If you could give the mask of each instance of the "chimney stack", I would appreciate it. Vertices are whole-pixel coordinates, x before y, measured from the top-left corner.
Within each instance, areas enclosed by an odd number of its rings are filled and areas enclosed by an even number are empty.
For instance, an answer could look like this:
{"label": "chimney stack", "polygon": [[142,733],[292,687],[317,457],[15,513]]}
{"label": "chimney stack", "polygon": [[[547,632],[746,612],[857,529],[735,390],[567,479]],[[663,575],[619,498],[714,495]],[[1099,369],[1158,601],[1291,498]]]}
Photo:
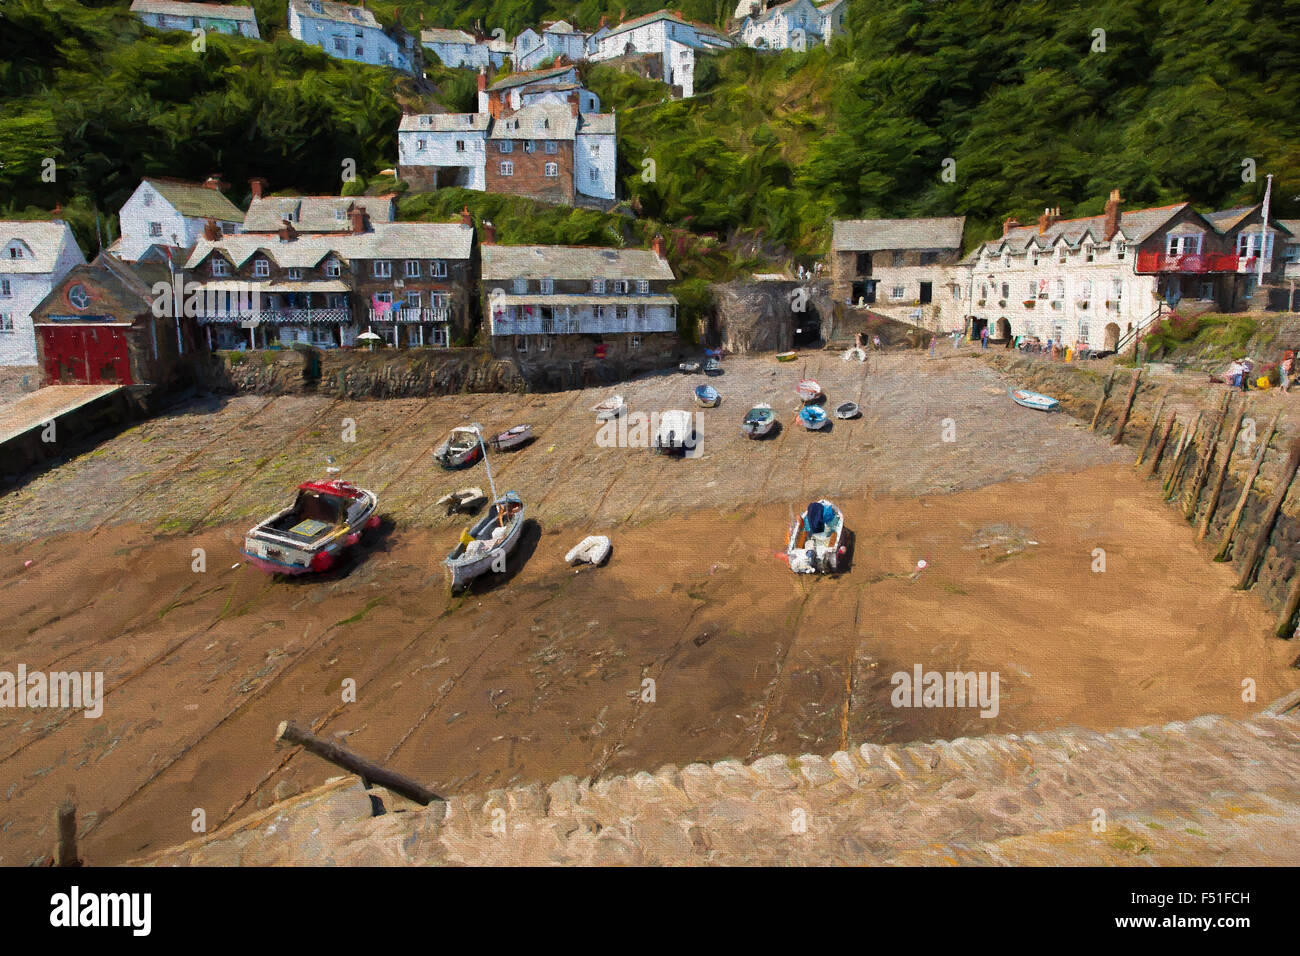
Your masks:
{"label": "chimney stack", "polygon": [[1113,238],[1120,228],[1121,208],[1123,201],[1119,189],[1113,189],[1105,205],[1105,215],[1104,238],[1107,242]]}
{"label": "chimney stack", "polygon": [[1007,236],[1012,229],[1020,227],[1021,223],[1014,217],[1009,217],[1004,221],[1003,228],[1003,237]]}
{"label": "chimney stack", "polygon": [[496,229],[494,224],[490,221],[484,220],[482,224],[483,232],[483,244],[491,245],[496,243]]}
{"label": "chimney stack", "polygon": [[666,259],[666,243],[663,235],[657,233],[651,241],[651,250],[659,259]]}
{"label": "chimney stack", "polygon": [[217,191],[221,191],[227,186],[222,181],[219,173],[213,173],[204,181],[203,186]]}
{"label": "chimney stack", "polygon": [[250,193],[253,200],[259,200],[263,198],[269,184],[266,178],[256,177],[249,180]]}
{"label": "chimney stack", "polygon": [[368,225],[367,216],[364,208],[355,204],[350,205],[347,213],[350,224],[350,230],[352,234],[361,234],[367,231]]}
{"label": "chimney stack", "polygon": [[219,241],[222,236],[221,230],[215,219],[209,218],[205,221],[203,233],[203,238],[208,241],[213,242]]}

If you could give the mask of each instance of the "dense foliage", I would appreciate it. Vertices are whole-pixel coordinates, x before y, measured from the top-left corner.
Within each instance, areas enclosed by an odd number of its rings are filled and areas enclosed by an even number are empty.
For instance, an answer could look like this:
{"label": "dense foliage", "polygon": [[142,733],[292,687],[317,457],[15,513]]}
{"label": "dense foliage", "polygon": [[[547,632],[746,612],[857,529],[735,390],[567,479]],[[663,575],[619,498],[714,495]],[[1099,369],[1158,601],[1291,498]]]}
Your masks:
{"label": "dense foliage", "polygon": [[[944,0],[850,0],[850,33],[827,48],[775,55],[742,49],[702,63],[693,100],[669,101],[662,86],[599,63],[583,67],[588,82],[618,115],[622,193],[653,228],[691,232],[709,270],[727,271],[756,251],[774,257],[822,252],[835,216],[966,214],[969,243],[992,234],[1007,214],[1030,220],[1046,205],[1060,206],[1066,216],[1098,213],[1110,188],[1121,188],[1130,207],[1191,199],[1205,208],[1257,201],[1271,171],[1278,214],[1300,214],[1300,140],[1292,120],[1300,90],[1300,0],[1060,0]],[[95,208],[110,215],[145,173],[199,179],[219,169],[241,201],[249,176],[266,175],[276,188],[327,193],[339,189],[341,163],[352,157],[365,178],[394,163],[399,105],[416,99],[409,83],[384,70],[338,61],[288,38],[284,0],[255,0],[266,43],[210,36],[206,53],[196,54],[186,34],[149,32],[127,14],[128,0],[4,0],[0,13],[0,214],[69,206],[81,235]],[[375,0],[368,5],[383,19],[407,25],[501,28],[507,35],[561,16],[585,28],[658,9],[658,0]],[[610,217],[542,211],[538,228],[570,241],[591,241],[609,228]],[[473,99],[472,74],[439,68],[429,72],[442,103],[462,109]],[[735,0],[684,0],[673,5],[689,17],[721,25]],[[424,203],[423,215],[463,200],[450,195]],[[41,181],[42,160],[57,161],[57,182]],[[1242,181],[1246,158],[1258,168],[1258,182]],[[715,242],[732,249],[710,258]]]}

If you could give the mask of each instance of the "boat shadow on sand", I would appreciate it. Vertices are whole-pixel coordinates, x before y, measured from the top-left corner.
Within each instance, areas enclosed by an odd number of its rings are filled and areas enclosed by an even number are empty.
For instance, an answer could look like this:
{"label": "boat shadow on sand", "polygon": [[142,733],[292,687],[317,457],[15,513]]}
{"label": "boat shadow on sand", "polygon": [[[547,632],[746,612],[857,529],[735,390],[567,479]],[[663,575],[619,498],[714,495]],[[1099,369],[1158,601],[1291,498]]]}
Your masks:
{"label": "boat shadow on sand", "polygon": [[456,597],[486,594],[510,582],[523,568],[535,552],[541,539],[541,527],[539,522],[531,518],[525,518],[520,530],[518,542],[507,558],[505,571],[501,572],[488,572],[472,579],[460,590],[456,592]]}

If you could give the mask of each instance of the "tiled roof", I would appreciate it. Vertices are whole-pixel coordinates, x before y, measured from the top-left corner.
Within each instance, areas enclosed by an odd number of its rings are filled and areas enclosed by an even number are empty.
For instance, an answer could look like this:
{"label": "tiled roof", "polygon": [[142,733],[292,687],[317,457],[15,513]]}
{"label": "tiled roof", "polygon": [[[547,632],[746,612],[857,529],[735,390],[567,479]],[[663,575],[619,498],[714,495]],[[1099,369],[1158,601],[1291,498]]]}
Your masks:
{"label": "tiled roof", "polygon": [[[379,28],[380,24],[371,11],[362,7],[325,0],[290,0],[291,6],[300,16],[331,20],[357,26]],[[319,12],[313,7],[320,7]]]}
{"label": "tiled roof", "polygon": [[215,241],[201,240],[190,254],[184,268],[194,269],[216,249],[239,268],[257,253],[263,253],[280,267],[314,267],[332,253],[342,260],[419,258],[434,259],[469,259],[472,250],[473,228],[456,223],[402,223],[375,224],[371,231],[359,234],[304,234],[291,241],[282,241],[266,234],[244,234],[227,236]]}
{"label": "tiled roof", "polygon": [[243,223],[245,232],[275,232],[281,228],[283,219],[288,218],[298,232],[334,232],[345,231],[349,228],[348,209],[355,206],[364,209],[373,223],[391,223],[394,217],[394,204],[391,197],[279,196],[270,196],[251,201]]}
{"label": "tiled roof", "polygon": [[245,215],[220,191],[198,184],[163,178],[145,177],[143,181],[148,183],[182,215],[191,218],[211,218],[221,221],[242,223]]}
{"label": "tiled roof", "polygon": [[914,249],[960,249],[964,224],[964,217],[850,220],[838,220],[833,223],[832,251],[868,251]]}
{"label": "tiled roof", "polygon": [[[459,131],[483,131],[488,128],[491,118],[488,113],[445,113],[441,114],[404,114],[399,125],[400,131],[454,132]],[[422,117],[428,117],[428,123],[422,122]]]}
{"label": "tiled roof", "polygon": [[590,279],[600,277],[611,279],[671,280],[675,277],[669,264],[649,250],[547,245],[510,246],[486,244],[481,247],[483,280],[505,280],[519,278]]}
{"label": "tiled roof", "polygon": [[475,37],[461,30],[440,28],[432,28],[421,31],[421,43],[426,44],[463,44],[472,45],[476,43]]}
{"label": "tiled roof", "polygon": [[130,8],[130,12],[217,19],[233,20],[256,23],[256,15],[253,7],[225,4],[185,2],[171,2],[171,0],[134,0]]}
{"label": "tiled roof", "polygon": [[6,256],[0,258],[0,274],[44,274],[54,272],[64,240],[76,244],[67,223],[59,220],[29,221],[0,220],[0,249],[6,248],[13,239],[19,239],[30,249],[32,254],[21,259],[11,259]]}

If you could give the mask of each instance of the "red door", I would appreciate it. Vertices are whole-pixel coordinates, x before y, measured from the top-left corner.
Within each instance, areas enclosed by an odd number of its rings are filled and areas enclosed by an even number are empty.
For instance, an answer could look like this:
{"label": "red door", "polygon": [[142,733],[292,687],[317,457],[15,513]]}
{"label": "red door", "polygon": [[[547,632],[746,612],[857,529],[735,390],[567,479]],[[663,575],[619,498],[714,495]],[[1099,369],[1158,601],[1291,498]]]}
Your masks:
{"label": "red door", "polygon": [[43,325],[41,331],[45,355],[45,371],[50,382],[71,384],[132,384],[126,336],[121,329],[99,326]]}

